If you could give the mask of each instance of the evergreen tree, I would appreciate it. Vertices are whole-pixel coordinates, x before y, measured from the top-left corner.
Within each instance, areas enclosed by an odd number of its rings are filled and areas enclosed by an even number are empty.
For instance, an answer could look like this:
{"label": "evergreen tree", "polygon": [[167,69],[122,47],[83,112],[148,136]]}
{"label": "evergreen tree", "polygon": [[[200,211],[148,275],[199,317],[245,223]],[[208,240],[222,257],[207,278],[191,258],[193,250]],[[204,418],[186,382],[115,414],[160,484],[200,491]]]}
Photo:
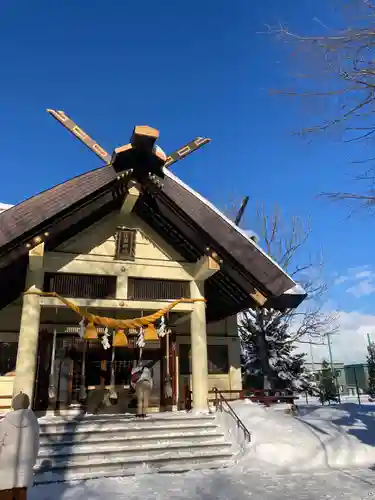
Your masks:
{"label": "evergreen tree", "polygon": [[302,251],[312,230],[298,216],[286,220],[277,205],[269,215],[263,205],[258,205],[256,213],[255,227],[260,229],[256,232],[259,236],[258,245],[262,245],[267,253],[284,269],[288,272],[307,294],[307,298],[296,310],[288,308],[281,310],[273,309],[270,304],[267,309],[261,306],[242,312],[239,316],[239,330],[241,339],[243,362],[244,385],[248,387],[270,389],[290,388],[295,390],[312,391],[314,387],[313,377],[304,370],[304,356],[296,353],[295,347],[303,339],[317,342],[336,329],[335,314],[326,313],[323,307],[327,287],[321,275],[322,265],[321,260],[313,261]]}
{"label": "evergreen tree", "polygon": [[337,392],[334,375],[329,364],[326,360],[323,360],[322,365],[322,369],[320,373],[319,387],[320,399],[321,403],[333,401],[336,402],[338,401]]}
{"label": "evergreen tree", "polygon": [[368,347],[368,354],[367,358],[368,370],[368,394],[371,399],[375,399],[375,344],[371,343]]}
{"label": "evergreen tree", "polygon": [[313,392],[315,385],[311,375],[304,369],[305,354],[295,353],[295,346],[289,331],[289,322],[283,313],[270,309],[248,311],[242,315],[239,324],[242,346],[243,366],[245,378],[252,378],[254,382],[248,385],[259,386],[259,379],[263,378],[263,386],[266,390],[270,388],[278,390],[289,389],[297,391],[306,391]]}

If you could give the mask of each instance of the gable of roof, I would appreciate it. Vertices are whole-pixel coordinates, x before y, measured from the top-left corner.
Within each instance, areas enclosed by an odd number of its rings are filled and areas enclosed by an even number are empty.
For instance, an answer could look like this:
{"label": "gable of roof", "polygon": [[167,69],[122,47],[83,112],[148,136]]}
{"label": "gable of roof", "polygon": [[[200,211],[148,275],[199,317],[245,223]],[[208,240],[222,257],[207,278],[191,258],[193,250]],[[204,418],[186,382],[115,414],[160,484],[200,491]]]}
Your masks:
{"label": "gable of roof", "polygon": [[[205,198],[185,184],[165,168],[165,180],[160,190],[145,188],[134,210],[167,239],[172,237],[171,232],[175,233],[173,243],[187,252],[186,259],[193,261],[205,254],[207,246],[216,251],[223,261],[221,271],[208,280],[206,287],[217,304],[212,303],[212,319],[218,319],[220,315],[234,314],[254,304],[248,295],[256,287],[268,298],[267,305],[278,308],[297,307],[307,295],[249,236],[240,229]],[[126,186],[131,174],[126,173],[121,179],[110,165],[87,172],[53,187],[32,197],[0,214],[0,273],[10,273],[15,270],[18,262],[21,269],[21,260],[27,258],[28,252],[27,244],[37,235],[48,232],[47,249],[53,249],[74,231],[79,231],[96,221],[109,211],[119,207],[126,191]],[[0,298],[0,306],[6,303],[5,297]],[[14,291],[13,295],[22,293],[22,288]]]}

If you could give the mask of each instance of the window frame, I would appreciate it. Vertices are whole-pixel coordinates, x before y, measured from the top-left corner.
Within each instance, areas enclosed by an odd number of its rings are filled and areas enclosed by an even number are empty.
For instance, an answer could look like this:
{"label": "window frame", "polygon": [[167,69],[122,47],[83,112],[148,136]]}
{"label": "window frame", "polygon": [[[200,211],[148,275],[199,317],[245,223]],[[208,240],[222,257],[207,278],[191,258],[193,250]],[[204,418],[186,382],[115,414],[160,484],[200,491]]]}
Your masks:
{"label": "window frame", "polygon": [[[229,346],[226,344],[207,344],[208,375],[228,375],[230,371],[229,354]],[[190,376],[192,372],[191,359],[191,344],[181,343],[179,346],[179,356],[180,376]],[[215,348],[221,348],[225,349],[226,353],[226,365],[224,369],[217,368],[210,359],[209,350]],[[186,353],[187,349],[187,361],[185,357]],[[181,355],[184,350],[186,352],[181,356]],[[188,373],[185,371],[188,366]]]}

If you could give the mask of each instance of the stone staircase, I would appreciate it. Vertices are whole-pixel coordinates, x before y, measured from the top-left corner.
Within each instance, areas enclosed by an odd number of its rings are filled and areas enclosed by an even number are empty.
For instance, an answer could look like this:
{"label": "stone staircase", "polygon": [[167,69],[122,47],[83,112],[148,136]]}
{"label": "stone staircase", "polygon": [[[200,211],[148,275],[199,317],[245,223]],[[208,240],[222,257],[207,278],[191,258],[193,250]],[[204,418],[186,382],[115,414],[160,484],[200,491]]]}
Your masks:
{"label": "stone staircase", "polygon": [[182,413],[157,414],[140,421],[132,415],[113,415],[87,416],[79,418],[56,417],[40,419],[40,452],[35,468],[34,484],[37,484],[104,477],[132,475],[139,473],[166,472],[182,472],[194,469],[221,468],[229,464],[233,455],[232,444],[228,442],[215,421],[215,417],[210,415],[195,415]]}

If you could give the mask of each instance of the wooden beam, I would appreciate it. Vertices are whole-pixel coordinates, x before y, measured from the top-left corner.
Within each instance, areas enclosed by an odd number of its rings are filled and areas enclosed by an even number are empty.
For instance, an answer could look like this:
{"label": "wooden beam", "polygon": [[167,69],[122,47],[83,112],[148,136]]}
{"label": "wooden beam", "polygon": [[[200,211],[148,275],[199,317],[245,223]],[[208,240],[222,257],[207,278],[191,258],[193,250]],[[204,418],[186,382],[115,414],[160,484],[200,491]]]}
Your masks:
{"label": "wooden beam", "polygon": [[241,205],[234,222],[238,227],[242,219],[247,205],[249,200],[249,196],[246,196],[243,200],[241,204]]}
{"label": "wooden beam", "polygon": [[122,206],[120,210],[120,219],[123,216],[131,213],[141,193],[141,185],[133,181],[130,181],[128,185],[128,191],[126,195]]}
{"label": "wooden beam", "polygon": [[47,109],[47,112],[63,125],[66,129],[70,132],[78,139],[87,147],[97,155],[100,159],[105,161],[106,164],[110,163],[111,157],[104,149],[73,121],[70,117],[65,114],[65,112],[60,110],[58,111],[51,109]]}
{"label": "wooden beam", "polygon": [[44,242],[41,242],[36,246],[29,251],[29,269],[32,271],[36,270],[40,270],[43,266],[44,252]]}
{"label": "wooden beam", "polygon": [[254,287],[254,291],[249,294],[254,301],[261,307],[264,305],[267,300],[267,299],[260,291],[255,288]]}
{"label": "wooden beam", "polygon": [[149,126],[135,126],[129,143],[115,149],[112,155],[111,162],[116,172],[120,172],[132,168],[134,177],[140,179],[147,176],[149,173],[158,175],[159,177],[163,177],[162,168],[165,163],[167,157],[161,148],[154,144],[159,137],[159,131]]}
{"label": "wooden beam", "polygon": [[151,153],[155,143],[158,138],[160,134],[158,130],[149,126],[146,125],[142,126],[136,126],[133,131],[131,138],[131,145],[136,148],[140,149],[145,150]]}
{"label": "wooden beam", "polygon": [[220,270],[220,265],[213,257],[209,256],[204,256],[200,259],[199,259],[194,268],[192,277],[193,277],[195,281],[204,281],[211,277],[214,274]]}
{"label": "wooden beam", "polygon": [[198,137],[191,141],[177,150],[170,154],[166,159],[164,166],[166,168],[168,168],[178,161],[181,160],[187,156],[211,141],[211,138],[206,138]]}

